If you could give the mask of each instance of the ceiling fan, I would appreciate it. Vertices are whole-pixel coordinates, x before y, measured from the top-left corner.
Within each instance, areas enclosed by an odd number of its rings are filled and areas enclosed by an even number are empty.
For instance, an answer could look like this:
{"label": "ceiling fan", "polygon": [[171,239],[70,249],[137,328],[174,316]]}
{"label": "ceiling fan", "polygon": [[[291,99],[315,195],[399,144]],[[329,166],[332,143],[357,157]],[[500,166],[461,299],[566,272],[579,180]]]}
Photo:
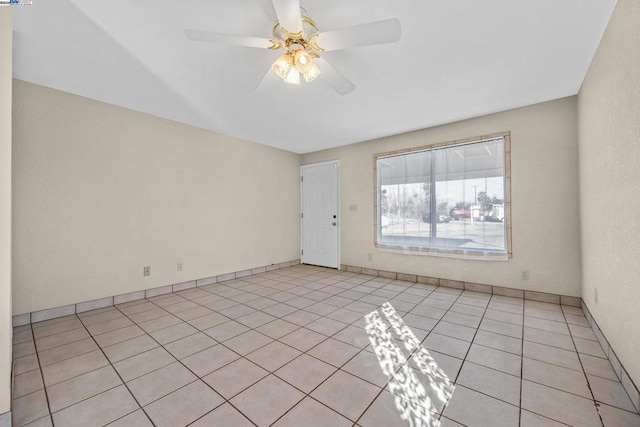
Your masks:
{"label": "ceiling fan", "polygon": [[287,83],[299,85],[302,77],[307,82],[311,82],[322,74],[321,78],[342,96],[355,90],[355,85],[321,56],[323,52],[333,51],[355,47],[396,42],[401,37],[401,24],[397,18],[368,23],[320,33],[316,24],[301,8],[299,0],[272,0],[278,20],[272,29],[273,39],[217,33],[192,29],[185,29],[186,37],[192,41],[218,43],[231,45],[275,50],[284,49],[285,53],[278,57],[267,74],[273,72]]}

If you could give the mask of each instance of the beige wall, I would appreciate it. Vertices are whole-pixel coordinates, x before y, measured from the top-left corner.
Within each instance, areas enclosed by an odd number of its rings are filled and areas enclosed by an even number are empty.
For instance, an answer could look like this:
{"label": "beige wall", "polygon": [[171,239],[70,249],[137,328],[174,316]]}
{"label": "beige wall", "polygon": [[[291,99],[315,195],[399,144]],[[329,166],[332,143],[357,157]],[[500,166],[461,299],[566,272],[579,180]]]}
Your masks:
{"label": "beige wall", "polygon": [[[341,160],[341,239],[342,263],[376,269],[408,273],[576,296],[580,296],[580,245],[579,232],[576,98],[573,97],[420,131],[304,155],[303,165],[334,159]],[[373,239],[374,198],[373,155],[377,153],[483,135],[502,131],[511,131],[512,153],[512,172],[513,258],[507,262],[485,261],[472,261],[380,252],[375,249]],[[530,270],[530,279],[526,282],[521,279],[522,270]],[[357,212],[350,211],[350,205],[357,205]],[[373,262],[368,261],[368,253],[373,254]]]}
{"label": "beige wall", "polygon": [[636,0],[619,0],[579,94],[580,177],[581,221],[583,256],[583,299],[636,385],[640,383],[640,279],[640,3]]}
{"label": "beige wall", "polygon": [[[18,314],[267,265],[299,258],[299,155],[244,141],[21,81],[14,80],[14,314]],[[143,277],[143,266],[151,266],[151,277]],[[183,272],[177,272],[177,261],[183,261]]]}
{"label": "beige wall", "polygon": [[11,263],[11,241],[12,237],[11,222],[11,201],[12,145],[11,141],[12,115],[11,109],[12,87],[11,79],[12,71],[12,12],[10,7],[0,7],[0,14],[0,415],[10,410],[11,374],[11,339],[12,332],[11,321],[11,282],[12,278]]}

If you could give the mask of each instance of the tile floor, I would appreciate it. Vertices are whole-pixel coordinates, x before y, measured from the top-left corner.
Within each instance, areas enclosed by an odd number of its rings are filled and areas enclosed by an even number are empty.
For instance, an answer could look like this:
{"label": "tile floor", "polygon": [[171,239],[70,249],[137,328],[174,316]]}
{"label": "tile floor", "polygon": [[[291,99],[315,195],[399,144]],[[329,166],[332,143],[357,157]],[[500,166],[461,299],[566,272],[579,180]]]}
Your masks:
{"label": "tile floor", "polygon": [[640,426],[640,418],[612,369],[580,309],[473,292],[373,277],[310,266],[299,266],[14,328],[14,354],[13,418],[15,426],[269,426],[523,426]]}

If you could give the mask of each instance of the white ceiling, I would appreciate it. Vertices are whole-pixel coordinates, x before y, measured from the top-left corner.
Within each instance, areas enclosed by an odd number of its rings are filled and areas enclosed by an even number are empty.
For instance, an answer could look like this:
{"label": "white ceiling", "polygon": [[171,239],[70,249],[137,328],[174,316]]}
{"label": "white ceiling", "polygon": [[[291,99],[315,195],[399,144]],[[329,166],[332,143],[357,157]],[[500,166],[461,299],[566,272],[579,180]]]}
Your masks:
{"label": "white ceiling", "polygon": [[253,92],[280,52],[191,42],[184,35],[185,28],[271,38],[271,29],[277,19],[270,0],[33,0],[33,5],[14,7],[14,74],[16,78],[301,154],[410,131],[577,94],[616,2],[613,0],[302,0],[302,5],[321,31],[396,17],[400,19],[403,35],[398,43],[329,52],[322,55],[356,85],[356,91],[341,97],[319,80],[296,87],[282,82]]}

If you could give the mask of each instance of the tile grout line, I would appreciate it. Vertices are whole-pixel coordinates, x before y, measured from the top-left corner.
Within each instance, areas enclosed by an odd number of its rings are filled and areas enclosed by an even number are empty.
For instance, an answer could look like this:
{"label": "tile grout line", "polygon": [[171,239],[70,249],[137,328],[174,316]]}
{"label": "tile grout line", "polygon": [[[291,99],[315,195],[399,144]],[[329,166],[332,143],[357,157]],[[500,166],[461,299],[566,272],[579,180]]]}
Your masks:
{"label": "tile grout line", "polygon": [[[582,371],[580,371],[550,362],[529,357],[525,357],[528,359],[558,367],[569,370],[576,373],[581,372],[586,376],[586,370],[585,372],[583,366],[576,347],[574,342],[574,347],[575,353],[579,360],[581,365]],[[577,394],[571,391],[569,391],[536,381],[528,379],[526,381],[536,384],[542,385],[542,386],[581,398],[589,400],[582,395]],[[530,410],[526,410],[539,416],[558,422],[563,423],[548,416]],[[547,344],[534,342],[535,341],[528,341],[533,343],[551,347],[562,350],[567,351],[572,351],[561,347],[552,346]],[[595,405],[596,401],[587,378],[587,385],[591,394]],[[524,354],[524,348],[522,358],[524,362]],[[522,377],[522,383],[525,381],[524,377]],[[625,409],[615,407],[618,409],[624,410]],[[573,337],[571,336],[573,343]],[[523,346],[525,341],[523,340]],[[565,335],[563,334],[557,334],[560,335]],[[595,375],[600,378],[602,377]],[[558,323],[563,323],[559,322],[555,321]],[[569,324],[565,322],[565,324]],[[600,414],[598,414],[600,418]]]}
{"label": "tile grout line", "polygon": [[[147,406],[166,397],[167,396],[189,385],[200,381],[203,383],[223,399],[223,402],[213,408],[209,411],[202,416],[204,416],[213,411],[225,403],[230,403],[226,398],[216,391],[205,381],[199,375],[194,372],[179,359],[172,355],[176,361],[176,362],[180,364],[192,374],[196,377],[196,380],[192,381],[187,384],[183,385],[156,399],[148,403],[144,406]],[[131,391],[122,378],[120,377],[123,382],[140,407],[143,411],[147,417],[152,423],[155,426],[149,415],[142,405],[138,401],[138,400],[135,396]],[[156,342],[160,347],[167,351],[161,343],[159,342],[152,336],[148,332],[143,329],[146,335]],[[151,373],[159,370],[164,368],[164,366],[153,371],[147,373],[137,378],[141,378]],[[219,368],[221,368],[239,359],[235,359],[235,360],[228,363]],[[121,313],[131,321],[132,321],[126,314],[121,312]],[[225,346],[224,347],[233,352],[239,354]],[[220,345],[223,343],[218,342],[219,343],[214,345]],[[243,413],[239,411],[241,414],[247,418]],[[139,326],[135,321],[134,323],[139,327]],[[114,366],[114,369],[117,373],[117,368],[116,370]],[[193,353],[198,354],[199,352]],[[137,356],[134,355],[130,357]],[[109,362],[111,361],[107,358]],[[121,375],[118,373],[119,377]],[[213,347],[212,346],[206,349]],[[213,340],[216,341],[218,340]],[[106,358],[106,353],[105,356]],[[127,359],[122,359],[125,360]]]}
{"label": "tile grout line", "polygon": [[[487,311],[492,298],[493,298],[493,294],[489,294],[490,296],[484,309],[482,316],[479,316],[480,318],[472,339],[463,359],[458,372],[455,379],[452,383],[454,387],[458,384],[457,382],[460,375],[467,359],[469,353],[474,342],[483,320],[484,320]],[[445,411],[448,406],[450,401],[453,396],[452,392],[448,399],[445,403],[439,415],[440,415],[439,419],[442,419]],[[443,316],[441,320],[444,318],[451,308],[457,302],[464,292],[463,289],[461,293],[456,299],[451,306],[449,310]],[[479,393],[487,395],[485,393],[479,392]],[[437,323],[433,328],[437,327]],[[495,398],[493,396],[488,396]],[[473,390],[477,392],[477,390]],[[501,399],[497,399],[501,401]]]}
{"label": "tile grout line", "polygon": [[[107,361],[109,365],[116,374],[120,380],[122,384],[127,390],[138,406],[138,409],[132,411],[115,420],[110,421],[108,424],[110,424],[135,412],[139,409],[142,410],[145,415],[154,427],[155,425],[146,412],[138,400],[129,388],[111,361],[107,356],[102,347],[98,343],[95,339],[82,320],[80,319],[81,322],[85,328],[85,329],[99,349]],[[83,401],[99,395],[105,392],[103,391],[99,393],[82,400]],[[116,388],[119,386],[116,386],[106,391],[108,391]],[[81,403],[77,402],[74,404]]]}
{"label": "tile grout line", "polygon": [[[34,343],[34,348],[40,372],[41,380],[42,378],[43,389],[45,396],[48,411],[48,415],[53,426],[55,427],[55,424],[51,410],[49,398],[47,388],[45,381],[42,367],[37,346],[33,332],[33,326],[31,326],[31,330],[32,336]],[[40,418],[36,420],[31,421],[30,423],[36,421],[46,418],[46,416]]]}
{"label": "tile grout line", "polygon": [[[451,383],[454,389],[461,371],[462,371],[467,355],[470,350],[478,330],[486,312],[486,306],[483,312],[483,316],[481,316],[475,331],[473,339],[471,341],[460,366],[460,368],[455,378]],[[451,309],[458,301],[464,292],[463,288],[460,293],[452,303],[450,307],[446,310],[444,315],[439,319],[427,336],[422,342],[427,339],[438,325],[451,310]],[[453,396],[453,391],[439,412],[438,410],[438,420],[441,420],[448,405],[450,400]],[[489,302],[487,302],[488,307]]]}
{"label": "tile grout line", "polygon": [[525,303],[523,300],[522,309],[522,329],[521,327],[522,334],[521,343],[521,352],[520,359],[521,363],[520,374],[520,399],[518,411],[519,415],[518,424],[519,427],[522,425],[523,388],[524,380],[524,354],[525,332]]}
{"label": "tile grout line", "polygon": [[[638,387],[629,375],[627,370],[624,365],[620,362],[619,358],[609,341],[604,334],[598,323],[593,317],[587,305],[583,300],[580,308],[583,312],[586,318],[588,327],[595,333],[597,330],[606,344],[608,350],[605,353],[605,357],[613,367],[614,363],[611,357],[615,358],[617,365],[620,365],[620,373],[614,367],[614,372],[618,380],[622,385],[627,395],[632,402],[632,405],[636,414],[640,414],[640,391]],[[633,399],[630,392],[625,386],[623,381],[625,376],[629,382],[629,387],[636,392],[639,396],[638,400]],[[596,339],[600,346],[600,347],[604,352],[604,346],[597,334]]]}
{"label": "tile grout line", "polygon": [[[41,351],[41,352],[45,352],[47,351],[56,349],[61,347],[65,345],[73,344],[88,338],[85,337],[80,339],[68,342],[69,343],[62,344],[42,350]],[[66,331],[60,332],[60,334],[70,332],[74,330],[81,329],[83,328],[81,327]],[[47,338],[59,334],[53,334],[51,335],[43,338]],[[34,344],[36,340],[36,338],[35,337],[34,340]],[[37,339],[39,340],[42,338]]]}
{"label": "tile grout line", "polygon": [[[581,395],[533,380],[527,379],[526,381],[559,391],[567,394],[589,400]],[[527,341],[536,344],[555,348],[556,349],[567,351],[572,351],[565,348],[549,345],[551,344],[540,343],[533,341],[525,340],[523,334],[522,346],[523,344],[522,355],[522,363],[524,363],[525,356],[524,355],[524,342]],[[531,357],[525,357],[531,360],[576,372],[581,372],[565,366]],[[556,334],[558,335],[569,336],[572,340],[576,356],[580,362],[582,370],[582,373],[586,375],[576,347],[571,334],[567,335],[544,330],[543,331]],[[542,417],[564,424],[562,422],[531,410],[526,410],[528,411]],[[521,389],[523,388],[523,384],[525,380],[522,375],[521,382]],[[593,398],[593,396],[590,385],[587,380],[587,385]],[[565,324],[570,331],[565,317]],[[564,311],[561,307],[561,311],[564,318]],[[540,330],[539,328],[528,327],[533,329]],[[563,324],[562,322],[554,321],[557,323]],[[546,320],[553,321],[550,319],[543,319]],[[595,402],[595,398],[591,399],[596,403]],[[525,326],[523,323],[523,329]],[[523,372],[523,365],[522,370]],[[522,393],[521,398],[522,400]]]}
{"label": "tile grout line", "polygon": [[590,393],[592,397],[593,402],[601,424],[604,427],[604,422],[600,413],[598,401],[596,399],[592,389],[591,384],[588,377],[586,372],[581,358],[580,359],[580,354],[577,348],[573,334],[569,328],[565,313],[561,306],[561,311],[566,324],[569,331],[570,336],[575,352],[577,358],[579,362]]}

